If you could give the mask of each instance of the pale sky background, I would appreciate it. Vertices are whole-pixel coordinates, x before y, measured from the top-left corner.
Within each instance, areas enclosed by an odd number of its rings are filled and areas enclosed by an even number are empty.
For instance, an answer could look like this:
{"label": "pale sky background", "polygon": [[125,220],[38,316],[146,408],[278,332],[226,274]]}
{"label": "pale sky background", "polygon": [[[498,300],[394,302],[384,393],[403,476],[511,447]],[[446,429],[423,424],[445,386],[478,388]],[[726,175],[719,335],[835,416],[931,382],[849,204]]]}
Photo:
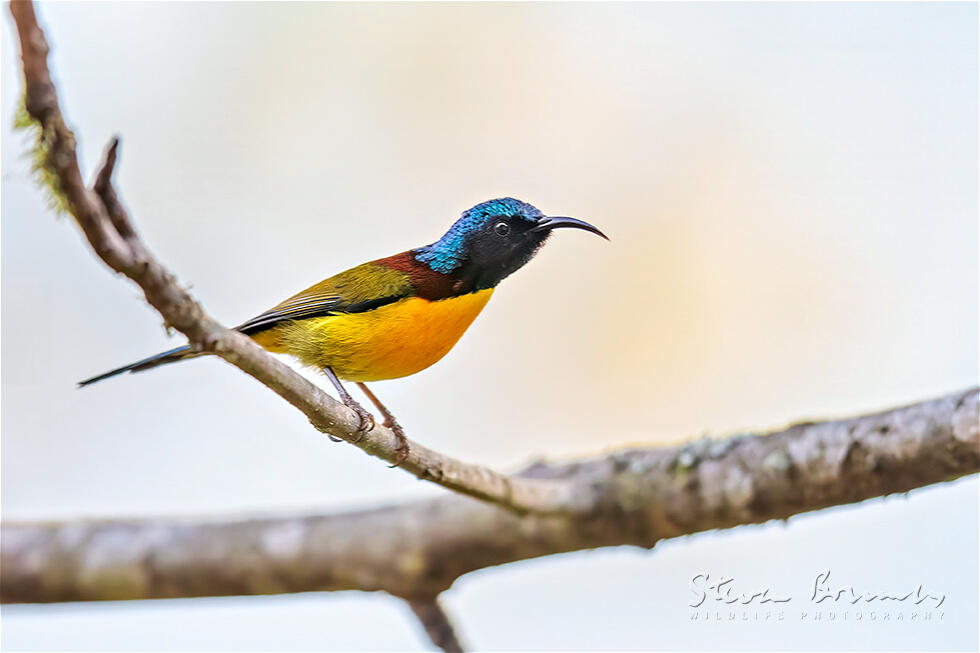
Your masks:
{"label": "pale sky background", "polygon": [[[333,272],[434,240],[466,207],[495,196],[514,195],[550,213],[586,218],[611,235],[612,243],[574,232],[558,233],[536,260],[505,283],[455,350],[430,371],[375,386],[413,438],[448,454],[509,470],[539,456],[558,459],[597,454],[628,444],[665,442],[883,409],[969,387],[978,383],[978,17],[976,4],[78,4],[41,5],[64,109],[79,138],[84,169],[90,173],[113,132],[124,138],[117,185],[146,241],[217,318],[235,324]],[[4,520],[326,511],[437,495],[441,491],[319,434],[277,396],[218,360],[198,360],[76,391],[75,381],[175,345],[135,288],[94,260],[71,221],[53,217],[30,178],[23,137],[10,131],[21,82],[9,10],[4,7],[2,59],[2,508]],[[765,525],[665,542],[651,552],[628,548],[576,553],[484,570],[462,578],[444,597],[465,639],[473,648],[512,650],[685,649],[977,649],[978,482],[971,479]],[[346,593],[81,605],[3,607],[3,649],[419,650],[428,646],[405,606],[388,596]],[[931,590],[947,595],[941,620],[814,621],[803,617],[815,574],[829,569],[838,583],[869,591]],[[782,621],[692,622],[689,581],[697,572],[735,577],[745,590],[771,587],[793,596]]]}

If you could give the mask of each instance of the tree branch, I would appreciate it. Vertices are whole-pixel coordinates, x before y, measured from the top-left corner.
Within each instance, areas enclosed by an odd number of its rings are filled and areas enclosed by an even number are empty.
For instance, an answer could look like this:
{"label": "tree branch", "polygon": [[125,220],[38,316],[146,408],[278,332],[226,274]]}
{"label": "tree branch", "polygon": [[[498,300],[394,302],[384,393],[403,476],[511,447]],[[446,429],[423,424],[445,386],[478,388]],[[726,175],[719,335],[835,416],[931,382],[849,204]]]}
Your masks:
{"label": "tree branch", "polygon": [[[261,382],[305,414],[316,429],[356,445],[367,453],[391,463],[396,463],[398,442],[392,430],[379,425],[367,433],[358,433],[359,417],[242,334],[226,328],[211,318],[141,242],[110,181],[117,160],[118,138],[111,141],[92,190],[85,186],[78,164],[74,135],[65,123],[47,64],[48,47],[35,15],[33,4],[26,0],[12,0],[11,7],[21,44],[25,87],[25,109],[38,128],[39,163],[52,192],[75,219],[96,253],[109,267],[139,284],[148,303],[162,315],[166,324],[186,335],[193,350],[214,353]],[[410,441],[408,456],[399,467],[418,476],[454,491],[503,506],[516,512],[567,512],[580,506],[567,483],[511,478],[481,466],[464,463]]]}
{"label": "tree branch", "polygon": [[563,552],[614,545],[654,546],[658,541],[703,531],[763,522],[951,480],[980,471],[979,394],[976,388],[889,411],[845,420],[798,424],[768,435],[744,434],[718,440],[705,439],[680,446],[625,450],[578,462],[533,465],[520,473],[523,479],[561,479],[587,500],[588,510],[565,514],[521,516],[460,496],[333,514],[207,521],[180,519],[86,521],[2,525],[0,601],[7,603],[137,599],[350,590],[383,591],[408,599],[437,596],[463,574],[485,567]]}

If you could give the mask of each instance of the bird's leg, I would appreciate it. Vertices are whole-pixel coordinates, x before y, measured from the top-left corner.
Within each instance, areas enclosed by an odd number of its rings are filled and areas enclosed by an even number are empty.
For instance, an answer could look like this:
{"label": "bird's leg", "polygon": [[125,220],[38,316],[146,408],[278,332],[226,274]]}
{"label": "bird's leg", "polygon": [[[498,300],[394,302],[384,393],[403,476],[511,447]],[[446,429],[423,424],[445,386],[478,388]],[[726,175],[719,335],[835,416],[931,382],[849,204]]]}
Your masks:
{"label": "bird's leg", "polygon": [[384,417],[383,425],[391,429],[398,440],[398,446],[396,450],[396,463],[390,467],[396,467],[402,463],[407,458],[409,451],[409,446],[403,429],[394,416],[369,388],[363,382],[357,382],[357,385],[376,407]]}
{"label": "bird's leg", "polygon": [[[357,414],[360,420],[358,431],[361,435],[354,441],[358,441],[363,437],[363,433],[372,430],[375,424],[373,416],[362,406],[350,396],[336,375],[330,367],[324,367],[323,370],[326,375],[332,382],[345,406],[349,408]],[[328,437],[333,441],[340,441],[340,439],[328,434]]]}

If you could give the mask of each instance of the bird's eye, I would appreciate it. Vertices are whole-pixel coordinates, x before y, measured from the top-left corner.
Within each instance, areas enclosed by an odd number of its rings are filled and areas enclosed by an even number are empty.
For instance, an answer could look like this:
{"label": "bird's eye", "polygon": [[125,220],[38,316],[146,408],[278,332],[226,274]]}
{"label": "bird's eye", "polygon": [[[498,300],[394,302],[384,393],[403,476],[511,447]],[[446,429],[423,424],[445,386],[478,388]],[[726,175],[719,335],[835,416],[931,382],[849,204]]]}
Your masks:
{"label": "bird's eye", "polygon": [[500,236],[505,236],[509,234],[511,229],[510,225],[505,222],[498,222],[494,227],[495,233]]}

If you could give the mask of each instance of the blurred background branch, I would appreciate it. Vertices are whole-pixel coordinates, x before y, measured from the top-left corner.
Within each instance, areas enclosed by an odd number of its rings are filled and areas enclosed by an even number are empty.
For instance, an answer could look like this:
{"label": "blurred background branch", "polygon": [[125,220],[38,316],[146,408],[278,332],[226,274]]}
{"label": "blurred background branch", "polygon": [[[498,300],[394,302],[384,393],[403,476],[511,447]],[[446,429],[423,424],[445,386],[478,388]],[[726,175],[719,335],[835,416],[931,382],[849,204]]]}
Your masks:
{"label": "blurred background branch", "polygon": [[408,600],[409,605],[433,643],[447,653],[461,653],[463,649],[451,621],[436,596],[431,598],[414,598]]}
{"label": "blurred background branch", "polygon": [[463,574],[490,566],[563,552],[615,545],[653,546],[661,540],[708,530],[761,522],[948,481],[980,471],[977,388],[855,419],[802,423],[771,434],[742,434],[719,440],[705,439],[678,446],[632,449],[571,463],[536,463],[519,474],[523,479],[560,479],[592,493],[591,510],[586,514],[521,516],[457,494],[429,500],[348,512],[218,520],[158,519],[4,524],[0,555],[3,574],[0,595],[3,603],[117,600],[351,590],[382,591],[407,599],[437,596]]}

